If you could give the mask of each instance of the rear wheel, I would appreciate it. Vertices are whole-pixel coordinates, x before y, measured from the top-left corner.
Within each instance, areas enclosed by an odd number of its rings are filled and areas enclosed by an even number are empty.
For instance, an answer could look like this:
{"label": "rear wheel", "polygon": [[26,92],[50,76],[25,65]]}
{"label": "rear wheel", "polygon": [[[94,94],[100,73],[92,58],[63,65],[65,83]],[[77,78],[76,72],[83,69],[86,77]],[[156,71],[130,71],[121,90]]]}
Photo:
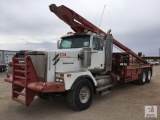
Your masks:
{"label": "rear wheel", "polygon": [[140,85],[144,85],[146,81],[146,73],[144,69],[141,70],[140,78],[139,78],[137,83]]}
{"label": "rear wheel", "polygon": [[0,68],[0,72],[4,72],[6,70],[6,66],[1,66]]}
{"label": "rear wheel", "polygon": [[2,68],[2,72],[6,71],[6,67],[4,65]]}
{"label": "rear wheel", "polygon": [[151,80],[151,71],[149,70],[147,70],[146,79],[146,83],[149,83]]}
{"label": "rear wheel", "polygon": [[0,72],[3,72],[4,70],[3,66],[0,67]]}
{"label": "rear wheel", "polygon": [[84,79],[80,80],[74,84],[73,89],[68,91],[67,94],[67,100],[69,105],[73,108],[80,111],[80,110],[84,110],[88,108],[91,105],[93,97],[93,86],[91,82],[87,79]]}

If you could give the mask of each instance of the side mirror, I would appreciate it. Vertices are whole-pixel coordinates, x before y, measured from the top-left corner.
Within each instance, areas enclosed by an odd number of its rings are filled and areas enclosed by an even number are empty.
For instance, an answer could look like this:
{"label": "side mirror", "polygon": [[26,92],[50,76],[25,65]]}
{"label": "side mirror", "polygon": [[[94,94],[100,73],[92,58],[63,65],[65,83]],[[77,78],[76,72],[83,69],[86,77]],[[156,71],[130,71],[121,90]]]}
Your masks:
{"label": "side mirror", "polygon": [[58,40],[57,43],[57,48],[59,49],[60,48],[61,40]]}

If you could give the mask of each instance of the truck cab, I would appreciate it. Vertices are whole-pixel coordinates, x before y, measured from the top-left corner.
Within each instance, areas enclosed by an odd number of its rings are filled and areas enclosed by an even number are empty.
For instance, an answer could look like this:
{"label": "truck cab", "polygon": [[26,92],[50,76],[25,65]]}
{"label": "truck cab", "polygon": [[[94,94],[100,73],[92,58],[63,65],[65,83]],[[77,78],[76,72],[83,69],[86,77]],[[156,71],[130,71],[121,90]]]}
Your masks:
{"label": "truck cab", "polygon": [[[61,43],[60,44],[59,49],[71,49],[69,50],[74,51],[74,49],[80,48],[81,52],[82,52],[83,47],[84,48],[86,48],[90,49],[91,58],[90,59],[90,63],[89,63],[90,65],[88,69],[91,71],[95,70],[100,71],[104,69],[105,59],[104,41],[104,36],[97,35],[96,33],[93,33],[89,31],[90,32],[82,33],[70,33],[67,35],[62,37]],[[80,56],[81,53],[80,52],[77,56],[78,57],[82,60],[82,57],[84,57],[84,56]],[[98,60],[97,62],[97,57],[98,58],[101,58],[99,59]]]}
{"label": "truck cab", "polygon": [[[32,61],[38,77],[42,82],[64,82],[65,88],[65,90],[70,90],[74,83],[79,77],[88,76],[95,87],[97,86],[97,82],[95,78],[95,76],[106,73],[110,70],[111,70],[111,63],[112,47],[111,41],[108,45],[110,49],[107,49],[107,55],[108,55],[107,59],[109,59],[109,64],[107,67],[108,70],[106,71],[106,67],[107,61],[105,57],[106,56],[105,41],[106,41],[104,36],[88,31],[87,32],[81,33],[71,33],[71,32],[61,38],[61,42],[59,43],[58,41],[58,50],[50,51],[30,51],[26,52],[26,55],[30,57]],[[71,75],[68,78],[67,75]],[[65,76],[63,77],[60,76]]]}

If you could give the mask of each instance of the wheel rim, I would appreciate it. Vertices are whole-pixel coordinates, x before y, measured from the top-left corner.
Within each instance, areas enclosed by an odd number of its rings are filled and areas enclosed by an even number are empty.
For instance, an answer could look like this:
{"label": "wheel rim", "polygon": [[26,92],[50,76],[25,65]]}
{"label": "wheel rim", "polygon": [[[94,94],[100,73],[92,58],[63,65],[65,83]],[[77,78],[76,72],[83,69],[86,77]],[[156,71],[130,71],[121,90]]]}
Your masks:
{"label": "wheel rim", "polygon": [[152,79],[151,78],[151,71],[148,71],[148,80]]}
{"label": "wheel rim", "polygon": [[146,80],[146,75],[147,74],[143,73],[143,79],[142,79],[144,83]]}
{"label": "wheel rim", "polygon": [[89,99],[90,95],[90,91],[88,87],[86,86],[85,86],[81,88],[79,95],[80,100],[82,103],[86,103]]}

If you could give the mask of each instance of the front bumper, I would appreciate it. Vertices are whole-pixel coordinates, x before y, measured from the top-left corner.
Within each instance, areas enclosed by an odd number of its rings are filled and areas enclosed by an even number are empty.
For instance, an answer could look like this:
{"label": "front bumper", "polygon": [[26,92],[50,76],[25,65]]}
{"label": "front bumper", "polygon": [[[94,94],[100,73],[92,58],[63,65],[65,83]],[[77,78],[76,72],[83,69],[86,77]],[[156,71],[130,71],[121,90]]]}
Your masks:
{"label": "front bumper", "polygon": [[56,82],[48,82],[46,83],[42,82],[38,82],[28,83],[26,86],[22,80],[16,81],[13,82],[13,81],[12,77],[8,76],[7,75],[4,79],[4,81],[14,84],[22,86],[25,86],[29,89],[40,92],[45,92],[45,93],[49,92],[47,93],[52,92],[64,92],[65,90],[65,85],[64,83]]}
{"label": "front bumper", "polygon": [[28,87],[29,89],[41,92],[64,92],[65,91],[65,87],[64,83],[56,82],[46,82],[48,83],[40,82],[36,82],[34,83],[30,83],[27,85],[27,89]]}

